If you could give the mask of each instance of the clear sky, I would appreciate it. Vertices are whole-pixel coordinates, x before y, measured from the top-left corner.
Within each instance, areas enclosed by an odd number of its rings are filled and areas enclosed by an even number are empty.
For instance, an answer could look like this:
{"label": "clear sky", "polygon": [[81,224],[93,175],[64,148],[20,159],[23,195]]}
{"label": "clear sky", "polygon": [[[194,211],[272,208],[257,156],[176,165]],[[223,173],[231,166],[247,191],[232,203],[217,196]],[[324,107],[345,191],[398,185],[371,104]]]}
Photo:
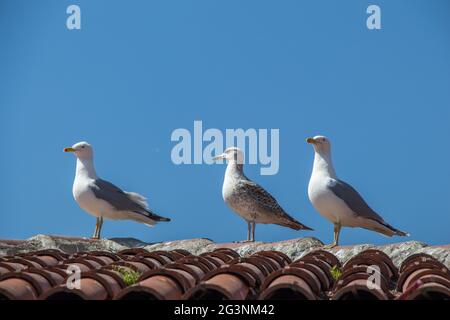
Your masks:
{"label": "clear sky", "polygon": [[[305,142],[306,136],[326,134],[333,143],[333,156],[338,176],[358,189],[372,207],[394,226],[411,233],[410,239],[435,244],[450,243],[450,147],[450,2],[445,0],[349,1],[248,0],[118,1],[94,0],[36,1],[0,0],[0,238],[26,238],[39,233],[91,237],[96,219],[80,210],[73,198],[71,190],[75,171],[75,157],[62,152],[62,148],[84,139],[94,145],[97,174],[125,189],[147,195],[153,210],[174,220],[152,228],[133,222],[105,222],[102,234],[107,237],[134,237],[148,242],[203,237],[219,241],[243,240],[246,236],[246,224],[225,206],[221,194],[225,165],[174,165],[171,160],[171,133],[178,128],[193,130],[194,120],[202,120],[204,128],[275,128],[280,129],[280,169],[277,175],[260,176],[260,165],[246,165],[246,174],[270,191],[288,212],[316,231],[298,232],[277,226],[257,225],[256,240],[273,241],[313,235],[328,244],[332,239],[332,225],[315,211],[306,196],[314,152]],[[380,244],[405,240],[400,238],[389,238],[361,229],[343,229],[341,244],[373,243]],[[368,30],[366,26],[368,4],[379,4],[382,14],[382,30]],[[66,29],[66,8],[71,4],[80,5],[82,30]]]}

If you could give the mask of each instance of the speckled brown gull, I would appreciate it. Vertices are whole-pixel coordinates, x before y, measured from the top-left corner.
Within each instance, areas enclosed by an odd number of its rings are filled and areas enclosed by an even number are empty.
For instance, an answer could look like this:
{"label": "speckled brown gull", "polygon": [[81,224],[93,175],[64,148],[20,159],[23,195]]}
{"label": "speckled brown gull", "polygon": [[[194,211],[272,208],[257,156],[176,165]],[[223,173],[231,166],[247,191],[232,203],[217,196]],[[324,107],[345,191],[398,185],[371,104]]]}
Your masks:
{"label": "speckled brown gull", "polygon": [[214,160],[226,159],[228,163],[224,178],[222,194],[225,202],[229,207],[246,221],[248,225],[248,232],[247,241],[255,241],[255,231],[257,223],[264,224],[275,224],[297,230],[312,230],[312,229],[300,223],[284,211],[275,198],[260,186],[247,178],[243,172],[243,152],[238,148],[233,147],[227,149],[224,153],[214,158]]}

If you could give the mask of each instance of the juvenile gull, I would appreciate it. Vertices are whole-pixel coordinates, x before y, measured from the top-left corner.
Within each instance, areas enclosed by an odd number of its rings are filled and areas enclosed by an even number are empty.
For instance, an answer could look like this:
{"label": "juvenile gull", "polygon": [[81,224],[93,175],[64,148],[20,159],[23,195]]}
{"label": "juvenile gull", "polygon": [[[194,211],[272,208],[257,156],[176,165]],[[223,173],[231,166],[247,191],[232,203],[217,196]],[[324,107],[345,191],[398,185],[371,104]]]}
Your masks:
{"label": "juvenile gull", "polygon": [[73,196],[80,207],[97,218],[96,226],[93,238],[99,240],[104,218],[114,220],[133,220],[151,226],[160,221],[170,221],[170,219],[159,216],[152,212],[149,208],[145,197],[139,194],[131,192],[125,192],[111,183],[98,177],[95,170],[93,162],[93,149],[91,145],[86,142],[80,142],[70,147],[64,149],[64,152],[72,152],[77,156],[76,173],[73,188]]}
{"label": "juvenile gull", "polygon": [[378,232],[388,236],[409,236],[408,234],[397,229],[388,224],[382,217],[370,208],[358,192],[352,187],[337,177],[332,163],[331,154],[331,145],[329,139],[323,136],[316,136],[305,141],[313,145],[315,153],[313,169],[308,188],[308,196],[313,205],[318,212],[334,224],[334,239],[333,243],[325,247],[330,248],[338,246],[341,227],[359,227]]}
{"label": "juvenile gull", "polygon": [[225,174],[222,192],[223,198],[227,205],[247,222],[248,226],[248,232],[247,241],[255,242],[255,235],[256,223],[267,224],[275,224],[297,230],[312,230],[312,229],[300,223],[285,212],[274,197],[261,187],[247,178],[243,172],[243,152],[238,148],[233,147],[225,150],[223,154],[217,156],[213,160],[219,160],[224,159],[228,161],[228,165]]}

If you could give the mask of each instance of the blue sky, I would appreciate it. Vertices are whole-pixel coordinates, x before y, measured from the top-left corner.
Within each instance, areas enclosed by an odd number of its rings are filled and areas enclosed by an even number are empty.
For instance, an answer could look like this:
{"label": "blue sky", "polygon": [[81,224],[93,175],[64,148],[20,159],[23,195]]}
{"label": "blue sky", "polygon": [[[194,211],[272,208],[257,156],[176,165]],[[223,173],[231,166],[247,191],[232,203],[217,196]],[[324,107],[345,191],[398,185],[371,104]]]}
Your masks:
{"label": "blue sky", "polygon": [[[259,176],[259,165],[246,166],[246,173],[272,193],[288,212],[316,231],[298,232],[277,226],[257,225],[256,240],[273,241],[305,236],[315,236],[327,243],[332,241],[332,225],[314,210],[307,197],[307,189],[314,153],[304,139],[314,134],[325,134],[333,141],[334,161],[338,175],[358,189],[372,207],[394,226],[411,233],[410,239],[435,244],[450,243],[449,165],[450,159],[450,3],[444,0],[362,1],[264,1],[258,0],[122,1],[31,1],[1,0],[0,5],[0,238],[24,238],[40,233],[91,237],[96,221],[77,206],[71,192],[75,169],[75,157],[62,152],[63,148],[83,139],[95,146],[97,173],[128,191],[137,191],[149,197],[151,209],[174,220],[151,228],[132,222],[105,222],[102,233],[107,237],[135,237],[148,242],[203,237],[223,242],[245,239],[247,225],[226,207],[220,196],[225,165],[174,165],[170,159],[172,131],[178,128],[193,130],[194,120],[202,120],[204,128],[280,128],[280,172],[273,176]],[[380,244],[401,241],[361,229],[343,229],[341,244],[373,243]],[[377,3],[382,9],[382,30],[371,31],[366,28],[366,7]],[[69,31],[66,27],[66,7],[71,4],[80,5],[82,13],[82,30]]]}

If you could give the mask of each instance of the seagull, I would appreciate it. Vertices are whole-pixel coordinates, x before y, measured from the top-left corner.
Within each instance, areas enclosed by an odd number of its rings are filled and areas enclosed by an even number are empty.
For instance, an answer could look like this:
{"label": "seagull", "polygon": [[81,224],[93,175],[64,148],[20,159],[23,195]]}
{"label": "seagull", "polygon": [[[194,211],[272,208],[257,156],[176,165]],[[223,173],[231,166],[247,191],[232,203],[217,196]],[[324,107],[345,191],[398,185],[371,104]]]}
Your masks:
{"label": "seagull", "polygon": [[395,235],[402,236],[408,236],[410,235],[395,228],[386,222],[380,215],[370,208],[360,194],[351,186],[338,178],[333,166],[331,156],[331,147],[330,140],[324,136],[316,136],[313,138],[307,138],[306,142],[313,145],[315,153],[313,168],[308,188],[308,196],[315,209],[322,215],[334,224],[334,242],[326,247],[330,249],[338,245],[341,227],[359,227],[374,231],[390,237]]}
{"label": "seagull", "polygon": [[250,180],[244,175],[243,168],[243,152],[238,148],[232,147],[225,150],[224,153],[213,158],[213,160],[224,160],[228,161],[223,184],[222,195],[224,200],[227,205],[247,222],[248,226],[248,233],[246,242],[255,242],[255,235],[256,223],[267,224],[275,224],[297,230],[312,230],[312,229],[298,222],[284,211],[275,198],[260,186]]}
{"label": "seagull", "polygon": [[156,222],[165,221],[170,221],[170,219],[159,216],[152,212],[149,208],[145,197],[137,193],[124,191],[111,183],[98,177],[95,170],[93,162],[93,148],[88,142],[80,142],[70,147],[64,149],[64,152],[69,152],[74,153],[77,159],[75,179],[73,185],[73,195],[79,206],[90,214],[96,217],[96,226],[92,239],[99,239],[104,218],[114,220],[132,220],[143,223],[149,226],[153,226]]}

